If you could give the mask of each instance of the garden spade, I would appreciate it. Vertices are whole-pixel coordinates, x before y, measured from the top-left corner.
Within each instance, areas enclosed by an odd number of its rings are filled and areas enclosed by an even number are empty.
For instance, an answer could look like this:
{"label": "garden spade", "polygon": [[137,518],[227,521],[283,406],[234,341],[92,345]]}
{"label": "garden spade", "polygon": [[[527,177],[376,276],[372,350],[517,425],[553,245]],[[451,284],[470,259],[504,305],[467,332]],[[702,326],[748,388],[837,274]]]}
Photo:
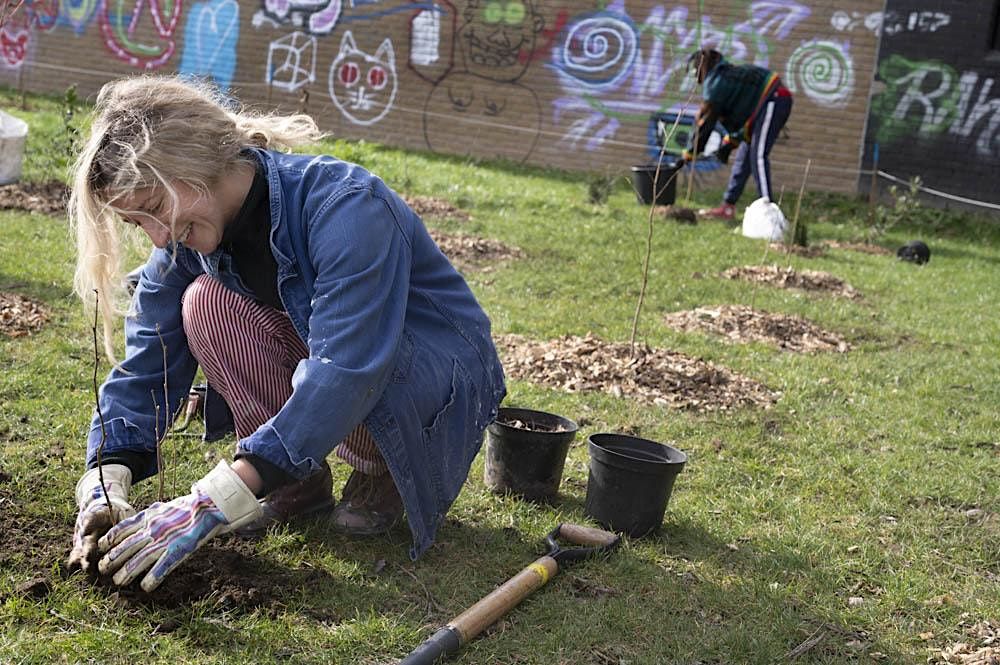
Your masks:
{"label": "garden spade", "polygon": [[[548,552],[456,617],[403,659],[398,665],[431,665],[446,656],[453,654],[556,575],[560,569],[586,558],[613,550],[620,543],[620,536],[603,530],[571,524],[560,524],[547,535]],[[558,542],[560,538],[579,547],[563,549]]]}

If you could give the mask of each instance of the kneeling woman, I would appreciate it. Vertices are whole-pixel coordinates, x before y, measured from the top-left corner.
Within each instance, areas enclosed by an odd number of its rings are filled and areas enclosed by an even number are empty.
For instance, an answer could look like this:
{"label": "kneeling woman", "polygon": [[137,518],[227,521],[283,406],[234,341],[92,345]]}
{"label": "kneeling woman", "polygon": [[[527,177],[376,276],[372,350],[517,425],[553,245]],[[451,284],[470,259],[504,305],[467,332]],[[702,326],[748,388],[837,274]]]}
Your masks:
{"label": "kneeling woman", "polygon": [[[490,323],[466,283],[437,247],[416,214],[379,179],[359,166],[328,157],[277,152],[321,137],[308,116],[257,115],[232,108],[211,89],[170,77],[139,77],[108,83],[99,94],[90,136],[76,164],[71,205],[77,240],[76,292],[90,303],[97,292],[107,354],[115,361],[110,341],[120,295],[120,229],[137,225],[156,246],[141,272],[125,321],[126,352],[103,385],[89,435],[86,472],[75,489],[79,509],[70,564],[87,569],[94,565],[124,585],[143,574],[142,587],[149,591],[208,538],[237,529],[254,529],[333,504],[328,455],[333,450],[354,469],[330,518],[334,527],[353,534],[380,533],[405,516],[413,537],[412,558],[426,550],[459,491],[505,391],[503,373],[490,337]],[[222,462],[194,485],[190,493],[135,514],[127,496],[132,483],[156,474],[156,441],[178,411],[199,366],[233,411],[238,445],[233,463]],[[104,443],[98,470],[98,445]]]}

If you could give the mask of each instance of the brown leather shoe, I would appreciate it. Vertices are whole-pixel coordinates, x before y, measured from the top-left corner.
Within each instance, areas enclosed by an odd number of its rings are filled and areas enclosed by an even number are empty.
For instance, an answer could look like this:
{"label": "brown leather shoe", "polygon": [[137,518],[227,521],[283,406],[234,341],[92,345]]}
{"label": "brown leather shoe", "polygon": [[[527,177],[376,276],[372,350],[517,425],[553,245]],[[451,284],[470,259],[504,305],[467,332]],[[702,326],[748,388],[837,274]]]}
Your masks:
{"label": "brown leather shoe", "polygon": [[331,519],[333,527],[341,532],[356,536],[376,535],[386,533],[401,520],[404,511],[402,501],[391,475],[387,472],[375,477],[354,470],[348,480],[343,491],[342,499],[334,509]]}
{"label": "brown leather shoe", "polygon": [[331,509],[336,503],[332,490],[332,474],[329,465],[324,462],[320,471],[305,479],[282,487],[272,492],[259,502],[264,514],[253,522],[237,530],[238,534],[246,536],[259,535],[272,525],[287,523],[314,515]]}

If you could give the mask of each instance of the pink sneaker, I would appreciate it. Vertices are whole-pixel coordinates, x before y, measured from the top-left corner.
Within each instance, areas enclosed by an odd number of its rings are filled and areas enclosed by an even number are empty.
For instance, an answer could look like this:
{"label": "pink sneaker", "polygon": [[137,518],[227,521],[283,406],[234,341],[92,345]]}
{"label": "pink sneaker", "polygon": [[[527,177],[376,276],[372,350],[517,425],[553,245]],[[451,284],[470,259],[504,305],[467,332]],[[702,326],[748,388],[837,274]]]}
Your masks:
{"label": "pink sneaker", "polygon": [[706,217],[723,220],[733,220],[735,216],[735,206],[736,205],[724,202],[718,207],[710,209],[703,209],[699,210],[699,214]]}

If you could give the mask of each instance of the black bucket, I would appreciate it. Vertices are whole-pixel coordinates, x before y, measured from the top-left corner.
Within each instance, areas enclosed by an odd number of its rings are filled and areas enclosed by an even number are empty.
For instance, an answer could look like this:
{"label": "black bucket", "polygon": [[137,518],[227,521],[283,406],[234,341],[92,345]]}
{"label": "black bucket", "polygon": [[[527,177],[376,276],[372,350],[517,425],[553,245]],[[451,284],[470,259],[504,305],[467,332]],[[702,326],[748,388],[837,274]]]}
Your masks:
{"label": "black bucket", "polygon": [[668,445],[623,434],[597,433],[588,437],[590,460],[589,477],[584,512],[605,528],[637,538],[656,530],[661,524],[675,480],[687,461],[686,454]]}
{"label": "black bucket", "polygon": [[680,167],[672,163],[661,162],[657,176],[657,164],[637,165],[631,167],[632,175],[632,182],[639,202],[648,205],[654,202],[654,180],[656,185],[655,205],[669,205],[674,203],[676,199],[676,174]]}
{"label": "black bucket", "polygon": [[526,409],[505,407],[499,409],[497,418],[487,429],[484,481],[492,492],[515,494],[531,501],[550,502],[556,497],[561,480],[568,449],[578,430],[578,425],[570,419],[544,412]]}

